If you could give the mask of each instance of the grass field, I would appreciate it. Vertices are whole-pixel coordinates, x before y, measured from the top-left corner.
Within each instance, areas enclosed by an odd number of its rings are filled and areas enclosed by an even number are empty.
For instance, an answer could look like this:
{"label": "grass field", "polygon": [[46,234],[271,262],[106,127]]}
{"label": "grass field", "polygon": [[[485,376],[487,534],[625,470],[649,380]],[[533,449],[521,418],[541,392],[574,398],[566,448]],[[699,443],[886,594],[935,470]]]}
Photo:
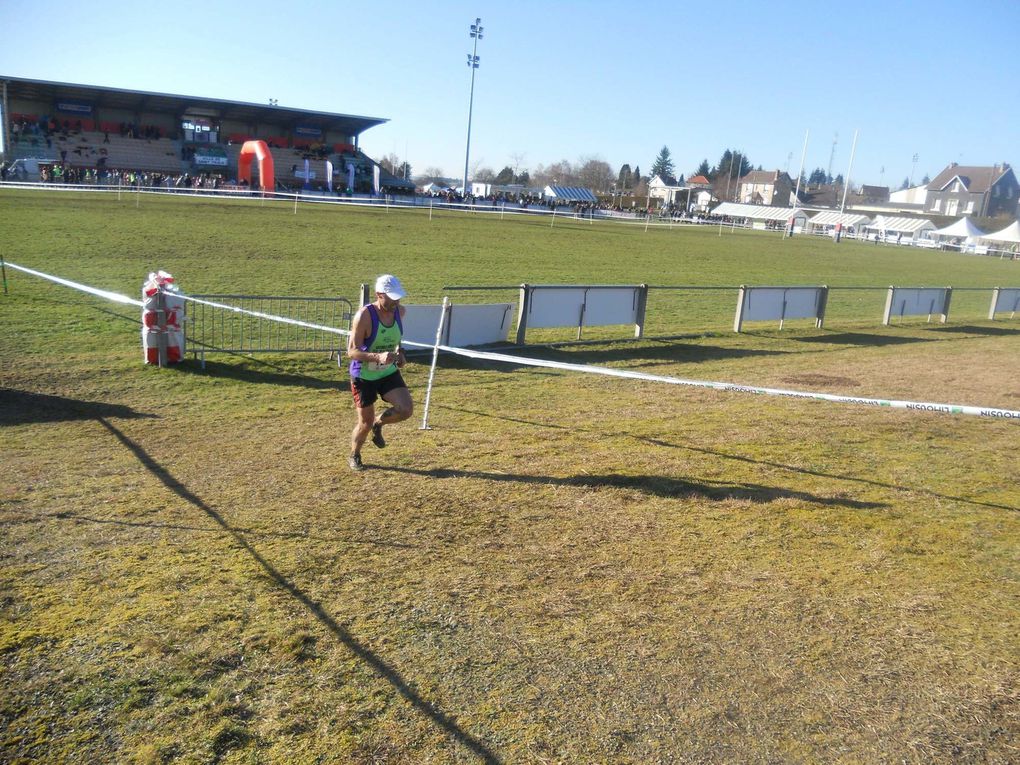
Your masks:
{"label": "grass field", "polygon": [[[344,378],[323,355],[232,357],[162,371],[142,365],[137,311],[9,270],[10,291],[0,301],[0,762],[292,763],[601,762],[1014,762],[1020,759],[1020,431],[1017,423],[683,388],[443,358],[438,371],[430,432],[395,425],[386,451],[366,450],[367,473],[351,474],[344,464],[353,413]],[[357,285],[386,270],[399,274],[417,302],[438,302],[444,285],[543,283],[768,284],[1018,286],[1020,266],[997,260],[753,232],[627,227],[414,213],[178,199],[3,192],[0,196],[4,256],[15,263],[134,297],[151,269],[170,270],[186,291],[357,296]],[[693,378],[856,395],[1020,408],[1020,320],[986,322],[987,292],[954,294],[952,322],[944,326],[912,320],[881,328],[882,293],[850,292],[835,297],[824,331],[799,323],[732,334],[733,293],[699,302],[682,294],[654,293],[648,339],[619,343],[626,330],[592,331],[598,343],[527,348],[529,355]],[[413,361],[405,373],[419,407],[429,369]]]}

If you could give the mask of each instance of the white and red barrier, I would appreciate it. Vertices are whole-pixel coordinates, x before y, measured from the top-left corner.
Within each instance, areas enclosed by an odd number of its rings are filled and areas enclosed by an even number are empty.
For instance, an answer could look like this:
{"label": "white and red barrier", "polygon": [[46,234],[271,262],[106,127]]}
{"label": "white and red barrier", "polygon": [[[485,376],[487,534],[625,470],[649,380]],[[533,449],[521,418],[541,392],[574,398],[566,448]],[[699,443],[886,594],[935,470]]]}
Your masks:
{"label": "white and red barrier", "polygon": [[142,289],[142,340],[145,363],[162,366],[178,363],[183,360],[185,349],[185,338],[182,326],[185,316],[184,300],[179,296],[172,276],[164,271],[158,271],[150,274]]}

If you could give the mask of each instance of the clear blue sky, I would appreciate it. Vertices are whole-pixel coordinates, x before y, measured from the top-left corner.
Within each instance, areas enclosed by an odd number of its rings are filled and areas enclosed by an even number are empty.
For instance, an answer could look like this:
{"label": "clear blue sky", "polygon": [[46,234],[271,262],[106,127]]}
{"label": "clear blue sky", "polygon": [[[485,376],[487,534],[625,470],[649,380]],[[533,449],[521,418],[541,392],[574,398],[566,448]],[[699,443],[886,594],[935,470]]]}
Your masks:
{"label": "clear blue sky", "polygon": [[805,168],[828,167],[834,135],[839,134],[832,174],[846,174],[854,129],[860,130],[852,177],[855,182],[898,186],[912,171],[912,155],[919,154],[915,178],[935,174],[952,160],[966,164],[1020,163],[1020,103],[1017,71],[1020,0],[828,3],[823,0],[706,3],[507,0],[498,3],[418,0],[357,3],[301,0],[230,2],[4,0],[0,5],[0,74],[14,76],[266,103],[273,97],[285,106],[389,118],[390,122],[362,135],[362,146],[371,156],[405,155],[416,173],[434,165],[455,178],[463,173],[469,90],[469,25],[480,15],[485,30],[475,88],[471,165],[499,169],[522,154],[522,168],[591,156],[648,170],[662,145],[670,147],[679,173],[689,174],[703,158],[714,164],[726,147],[743,149],[754,164],[797,172],[806,129],[811,133]]}

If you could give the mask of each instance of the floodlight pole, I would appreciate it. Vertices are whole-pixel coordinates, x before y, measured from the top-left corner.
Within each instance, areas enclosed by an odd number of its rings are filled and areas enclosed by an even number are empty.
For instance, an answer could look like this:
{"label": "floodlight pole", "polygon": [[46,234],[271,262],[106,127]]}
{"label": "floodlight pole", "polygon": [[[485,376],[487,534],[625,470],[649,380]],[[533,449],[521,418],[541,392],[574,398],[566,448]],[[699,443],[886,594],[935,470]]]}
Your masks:
{"label": "floodlight pole", "polygon": [[483,29],[480,18],[476,18],[475,23],[470,26],[470,35],[474,40],[472,54],[468,54],[467,64],[471,69],[471,78],[466,148],[463,186],[464,198],[468,196],[468,173],[470,150],[471,127],[473,110],[473,94],[475,78],[475,72],[479,66],[479,58],[477,54],[478,41],[483,38]]}
{"label": "floodlight pole", "polygon": [[844,188],[840,210],[840,220],[842,223],[842,218],[845,209],[847,194],[851,178],[852,170],[858,134],[858,130],[855,129],[852,145],[849,164],[846,178],[844,180]]}

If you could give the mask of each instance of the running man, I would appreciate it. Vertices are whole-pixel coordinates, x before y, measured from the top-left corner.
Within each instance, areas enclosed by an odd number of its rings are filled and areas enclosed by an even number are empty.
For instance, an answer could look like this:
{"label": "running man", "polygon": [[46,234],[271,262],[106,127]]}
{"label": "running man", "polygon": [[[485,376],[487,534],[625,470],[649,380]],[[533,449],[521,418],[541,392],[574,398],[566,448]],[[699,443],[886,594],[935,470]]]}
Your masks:
{"label": "running man", "polygon": [[[351,388],[358,417],[352,433],[349,466],[354,472],[364,470],[360,451],[370,433],[375,446],[382,449],[386,445],[382,430],[384,425],[400,422],[410,417],[413,410],[412,399],[399,370],[405,365],[405,356],[400,344],[402,337],[402,318],[405,310],[399,303],[406,293],[396,276],[385,274],[378,277],[375,285],[376,301],[361,308],[354,317],[353,326],[348,345],[350,364]],[[389,405],[377,418],[375,411],[375,402],[379,398]]]}

